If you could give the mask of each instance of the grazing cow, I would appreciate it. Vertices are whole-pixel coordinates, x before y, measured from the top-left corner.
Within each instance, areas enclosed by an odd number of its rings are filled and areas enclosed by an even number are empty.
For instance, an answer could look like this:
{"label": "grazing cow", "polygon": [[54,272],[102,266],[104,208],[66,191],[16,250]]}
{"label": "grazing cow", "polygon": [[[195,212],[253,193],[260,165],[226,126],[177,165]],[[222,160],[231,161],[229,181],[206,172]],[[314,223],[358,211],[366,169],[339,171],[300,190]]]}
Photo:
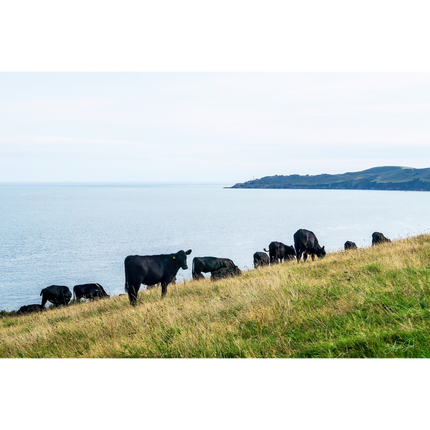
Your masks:
{"label": "grazing cow", "polygon": [[231,268],[236,267],[232,260],[227,258],[207,257],[194,257],[192,265],[192,277],[196,280],[200,279],[204,279],[202,272],[206,273],[209,272],[213,272],[222,268]]}
{"label": "grazing cow", "polygon": [[141,284],[148,285],[154,285],[161,282],[162,292],[161,297],[163,298],[167,292],[167,286],[176,275],[180,267],[184,270],[188,269],[187,262],[187,255],[191,254],[192,250],[185,251],[181,250],[174,254],[167,254],[148,256],[141,256],[135,255],[126,257],[124,262],[125,268],[125,291],[128,293],[131,306],[136,306],[137,296]]}
{"label": "grazing cow", "polygon": [[225,278],[241,275],[241,271],[237,266],[233,266],[235,267],[223,268],[211,272],[211,280],[214,281]]}
{"label": "grazing cow", "polygon": [[77,285],[73,287],[73,299],[80,302],[81,298],[88,299],[92,301],[97,298],[110,297],[105,291],[101,285],[96,283],[92,283],[88,284]]}
{"label": "grazing cow", "polygon": [[30,304],[32,305],[27,305],[20,307],[20,308],[17,312],[17,314],[26,314],[36,312],[40,312],[44,309],[43,308],[41,305],[37,304]]}
{"label": "grazing cow", "polygon": [[62,286],[52,285],[41,290],[42,302],[41,306],[44,307],[47,301],[52,303],[56,306],[63,305],[67,305],[71,299],[72,295],[70,289],[66,286]]}
{"label": "grazing cow", "polygon": [[353,242],[349,241],[346,241],[344,245],[344,250],[355,250],[357,249],[357,245]]}
{"label": "grazing cow", "polygon": [[273,241],[269,245],[269,250],[264,249],[264,251],[269,253],[270,259],[270,263],[273,264],[281,263],[285,261],[294,259],[296,253],[293,247],[284,244],[280,242]]}
{"label": "grazing cow", "polygon": [[313,262],[316,254],[319,258],[323,258],[326,255],[325,246],[321,247],[318,243],[318,241],[314,233],[308,230],[303,229],[299,229],[294,235],[294,244],[297,255],[297,262],[299,263],[303,252],[303,258],[305,262],[309,253],[312,258]]}
{"label": "grazing cow", "polygon": [[378,232],[374,232],[372,235],[372,246],[382,243],[389,242],[391,242],[391,240],[385,237],[382,233]]}
{"label": "grazing cow", "polygon": [[262,267],[263,266],[267,266],[270,264],[270,260],[268,255],[264,252],[255,252],[253,256],[254,268]]}

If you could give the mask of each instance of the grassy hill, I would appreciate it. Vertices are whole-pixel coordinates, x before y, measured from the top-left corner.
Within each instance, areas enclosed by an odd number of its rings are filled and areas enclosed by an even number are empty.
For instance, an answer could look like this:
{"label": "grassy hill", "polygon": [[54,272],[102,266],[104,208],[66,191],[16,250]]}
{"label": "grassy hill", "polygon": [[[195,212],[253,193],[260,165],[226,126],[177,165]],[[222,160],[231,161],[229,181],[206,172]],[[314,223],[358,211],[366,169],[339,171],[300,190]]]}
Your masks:
{"label": "grassy hill", "polygon": [[263,177],[263,178],[236,184],[230,188],[274,188],[297,189],[348,189],[379,190],[430,191],[430,168],[422,169],[416,169],[407,167],[391,166],[377,167],[358,172],[350,172],[342,174],[334,175],[323,174],[319,175],[294,175],[284,176],[280,175]]}
{"label": "grassy hill", "polygon": [[325,259],[299,264],[292,262],[246,272],[240,277],[217,282],[208,280],[188,282],[171,286],[165,299],[161,300],[159,287],[139,293],[138,306],[134,308],[129,305],[127,295],[88,303],[81,303],[24,316],[3,315],[0,319],[0,357],[430,357],[430,235],[420,236],[366,249],[328,254]]}

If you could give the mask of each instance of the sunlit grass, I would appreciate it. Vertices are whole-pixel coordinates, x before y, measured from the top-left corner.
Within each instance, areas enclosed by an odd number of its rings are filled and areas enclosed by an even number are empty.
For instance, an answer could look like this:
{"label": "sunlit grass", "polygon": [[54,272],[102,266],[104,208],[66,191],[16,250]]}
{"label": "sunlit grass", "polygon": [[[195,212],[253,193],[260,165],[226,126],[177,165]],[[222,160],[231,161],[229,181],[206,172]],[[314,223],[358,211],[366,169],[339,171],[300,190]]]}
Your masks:
{"label": "sunlit grass", "polygon": [[166,297],[161,301],[159,287],[139,293],[138,306],[131,307],[126,296],[73,305],[26,316],[5,316],[0,319],[0,357],[429,357],[430,303],[430,236],[422,236],[365,249],[329,254],[325,259],[299,264],[292,262],[245,272],[240,277],[214,282],[208,280],[192,281],[170,286]]}

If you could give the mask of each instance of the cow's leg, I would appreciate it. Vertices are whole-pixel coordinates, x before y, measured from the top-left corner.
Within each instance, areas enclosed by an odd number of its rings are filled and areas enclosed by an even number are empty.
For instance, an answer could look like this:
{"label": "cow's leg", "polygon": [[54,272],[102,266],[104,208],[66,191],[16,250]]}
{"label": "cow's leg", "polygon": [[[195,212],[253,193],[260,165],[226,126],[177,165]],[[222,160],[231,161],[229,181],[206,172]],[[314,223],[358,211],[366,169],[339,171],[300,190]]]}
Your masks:
{"label": "cow's leg", "polygon": [[307,257],[308,255],[306,251],[303,253],[303,259],[305,263],[307,259]]}
{"label": "cow's leg", "polygon": [[168,283],[164,281],[164,282],[161,283],[162,291],[161,298],[163,298],[167,293],[167,287]]}
{"label": "cow's leg", "polygon": [[45,295],[42,296],[42,301],[41,306],[44,307],[47,301],[47,299]]}
{"label": "cow's leg", "polygon": [[130,303],[132,306],[136,306],[137,302],[137,298],[138,292],[140,288],[140,283],[137,287],[131,284],[129,284],[128,287],[128,294]]}
{"label": "cow's leg", "polygon": [[315,254],[311,254],[312,261],[315,261]]}
{"label": "cow's leg", "polygon": [[297,257],[296,255],[297,261],[297,263],[299,263],[302,255],[302,252],[298,250],[297,253]]}
{"label": "cow's leg", "polygon": [[[166,295],[167,291],[167,285],[169,285],[172,281],[174,278],[176,281],[176,275],[171,275],[161,280],[162,293],[161,298],[162,298]],[[201,274],[200,276],[202,276]]]}
{"label": "cow's leg", "polygon": [[205,279],[205,277],[201,271],[197,271],[199,272],[195,272],[195,275],[193,275],[193,279],[196,280],[200,280]]}

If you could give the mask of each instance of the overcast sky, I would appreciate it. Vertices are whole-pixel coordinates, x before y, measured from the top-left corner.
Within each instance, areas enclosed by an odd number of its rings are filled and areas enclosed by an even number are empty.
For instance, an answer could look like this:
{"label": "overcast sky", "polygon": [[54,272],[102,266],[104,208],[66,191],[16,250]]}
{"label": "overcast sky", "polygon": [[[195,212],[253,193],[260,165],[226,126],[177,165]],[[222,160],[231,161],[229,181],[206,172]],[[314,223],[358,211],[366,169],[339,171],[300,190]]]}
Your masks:
{"label": "overcast sky", "polygon": [[421,168],[430,166],[430,73],[295,73],[291,72],[277,73],[174,73],[4,73],[0,74],[0,181],[178,181],[234,183],[269,175],[340,173],[385,165],[397,165]]}

